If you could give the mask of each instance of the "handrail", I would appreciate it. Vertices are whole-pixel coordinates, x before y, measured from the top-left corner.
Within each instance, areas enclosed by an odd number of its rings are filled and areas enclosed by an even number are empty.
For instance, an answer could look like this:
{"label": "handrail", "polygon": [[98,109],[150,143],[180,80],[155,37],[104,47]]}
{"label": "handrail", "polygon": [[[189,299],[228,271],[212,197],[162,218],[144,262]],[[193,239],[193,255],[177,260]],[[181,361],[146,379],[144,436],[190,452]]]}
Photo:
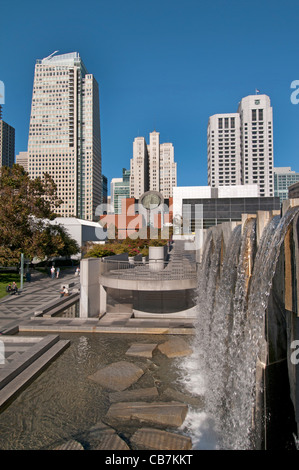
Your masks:
{"label": "handrail", "polygon": [[197,276],[197,263],[187,258],[178,257],[174,260],[165,261],[163,260],[151,260],[144,263],[141,261],[136,261],[132,264],[125,260],[120,260],[102,259],[101,275],[121,279],[141,279],[168,280],[195,279]]}

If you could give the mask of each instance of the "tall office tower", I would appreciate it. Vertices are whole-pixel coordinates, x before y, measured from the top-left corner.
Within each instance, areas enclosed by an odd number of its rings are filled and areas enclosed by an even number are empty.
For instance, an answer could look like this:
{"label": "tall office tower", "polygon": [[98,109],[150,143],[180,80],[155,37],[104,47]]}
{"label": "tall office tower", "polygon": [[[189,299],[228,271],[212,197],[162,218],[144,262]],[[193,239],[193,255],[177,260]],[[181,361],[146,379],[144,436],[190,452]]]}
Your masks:
{"label": "tall office tower", "polygon": [[274,170],[274,197],[280,197],[280,201],[281,203],[285,200],[289,198],[289,194],[288,190],[289,186],[299,182],[299,173],[291,170],[291,167],[275,167]]}
{"label": "tall office tower", "polygon": [[208,161],[208,185],[212,187],[236,185],[241,185],[241,158],[240,135],[240,118],[238,113],[232,113],[230,114],[217,114],[210,117],[208,124],[208,137],[207,141]]}
{"label": "tall office tower", "polygon": [[148,147],[149,163],[149,189],[151,190],[160,192],[165,199],[173,196],[173,189],[177,184],[177,171],[176,164],[174,161],[174,148],[172,143],[164,143],[160,144],[160,134],[155,131],[151,133]]}
{"label": "tall office tower", "polygon": [[52,55],[36,62],[34,80],[28,144],[28,171],[31,178],[42,176],[45,171],[50,174],[57,186],[58,197],[62,199],[63,203],[56,212],[65,217],[73,216],[88,220],[95,220],[96,208],[102,201],[101,146],[99,100],[99,92],[98,85],[93,75],[88,73],[78,52],[60,55]]}
{"label": "tall office tower", "polygon": [[149,190],[154,191],[160,191],[160,134],[155,131],[150,133],[149,140],[149,144],[147,148],[149,157]]}
{"label": "tall office tower", "polygon": [[28,152],[23,151],[18,153],[20,154],[16,155],[16,164],[17,164],[23,167],[26,172],[28,172]]}
{"label": "tall office tower", "polygon": [[0,105],[0,167],[5,166],[12,167],[14,163],[15,157],[15,129],[4,121],[2,119],[2,108]]}
{"label": "tall office tower", "polygon": [[131,183],[130,196],[138,199],[145,192],[149,190],[160,192],[165,199],[173,196],[173,189],[177,184],[177,167],[174,161],[174,148],[172,143],[160,143],[160,133],[155,131],[149,135],[149,143],[147,146],[144,137],[139,137],[134,140],[133,149],[133,157],[131,160]]}
{"label": "tall office tower", "polygon": [[273,165],[273,112],[270,102],[270,98],[266,95],[251,95],[242,99],[239,105],[238,112],[240,116],[242,164],[242,172],[243,184],[258,184],[259,188],[259,195],[269,197],[274,196]]}
{"label": "tall office tower", "polygon": [[112,178],[110,184],[110,203],[111,207],[109,208],[114,214],[114,195],[116,183],[122,183],[123,179],[121,178]]}
{"label": "tall office tower", "polygon": [[[211,116],[209,120],[207,141],[208,153],[208,184],[213,187],[225,185],[250,184],[258,184],[260,196],[272,197],[274,193],[273,178],[273,114],[269,97],[265,95],[251,95],[242,99],[239,105],[237,113]],[[231,127],[233,122],[235,127]]]}
{"label": "tall office tower", "polygon": [[144,137],[138,137],[134,139],[133,146],[133,157],[130,161],[130,197],[135,197],[133,198],[139,199],[141,195],[145,192],[149,190],[149,165],[147,145]]}

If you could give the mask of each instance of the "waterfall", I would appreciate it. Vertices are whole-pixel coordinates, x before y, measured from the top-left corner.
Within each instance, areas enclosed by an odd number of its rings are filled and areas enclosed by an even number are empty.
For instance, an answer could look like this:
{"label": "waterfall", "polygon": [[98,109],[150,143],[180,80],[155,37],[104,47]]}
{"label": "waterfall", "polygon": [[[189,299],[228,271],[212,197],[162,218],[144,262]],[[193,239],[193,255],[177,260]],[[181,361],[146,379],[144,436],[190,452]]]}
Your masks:
{"label": "waterfall", "polygon": [[[213,418],[218,438],[218,449],[254,449],[256,445],[254,434],[257,428],[255,409],[257,396],[256,383],[257,363],[265,361],[265,318],[274,275],[282,243],[289,227],[299,209],[295,207],[288,210],[283,217],[273,217],[263,232],[262,237],[257,247],[256,238],[256,219],[248,219],[241,233],[241,226],[237,226],[233,231],[223,258],[223,242],[220,229],[209,231],[204,247],[202,262],[199,270],[198,291],[198,316],[196,324],[196,334],[194,340],[194,354],[190,361],[190,371],[186,378],[189,390],[198,383],[191,375],[196,373],[200,378],[201,388],[200,393],[204,393],[206,414]],[[185,360],[184,369],[188,372],[188,366]],[[258,417],[262,422],[264,416]]]}

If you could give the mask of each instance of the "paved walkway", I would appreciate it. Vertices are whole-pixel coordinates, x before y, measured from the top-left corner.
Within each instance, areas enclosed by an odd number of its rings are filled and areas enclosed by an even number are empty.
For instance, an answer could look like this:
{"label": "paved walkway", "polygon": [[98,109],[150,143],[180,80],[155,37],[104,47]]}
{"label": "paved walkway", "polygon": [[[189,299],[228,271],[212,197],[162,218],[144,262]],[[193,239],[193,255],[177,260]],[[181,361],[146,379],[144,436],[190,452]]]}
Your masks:
{"label": "paved walkway", "polygon": [[74,318],[70,314],[70,318],[53,316],[50,313],[35,317],[35,311],[41,311],[49,304],[61,300],[60,296],[61,284],[74,284],[70,289],[80,289],[80,278],[75,275],[74,269],[62,271],[60,279],[52,279],[48,276],[37,273],[32,274],[32,283],[24,283],[24,287],[20,295],[8,295],[0,300],[0,334],[14,334],[13,330],[17,328],[21,332],[66,332],[119,333],[176,334],[194,334],[194,319],[182,318],[171,318],[164,316],[160,318],[134,318],[131,313],[107,313],[101,318]]}
{"label": "paved walkway", "polygon": [[44,305],[56,299],[60,299],[60,291],[62,283],[74,283],[74,287],[78,288],[80,285],[80,279],[75,275],[74,268],[68,270],[62,271],[60,278],[56,279],[52,279],[48,276],[37,273],[32,273],[32,281],[29,283],[24,282],[24,287],[22,291],[19,295],[8,295],[0,300],[0,332],[19,324],[24,320],[34,316],[34,312],[39,309]]}

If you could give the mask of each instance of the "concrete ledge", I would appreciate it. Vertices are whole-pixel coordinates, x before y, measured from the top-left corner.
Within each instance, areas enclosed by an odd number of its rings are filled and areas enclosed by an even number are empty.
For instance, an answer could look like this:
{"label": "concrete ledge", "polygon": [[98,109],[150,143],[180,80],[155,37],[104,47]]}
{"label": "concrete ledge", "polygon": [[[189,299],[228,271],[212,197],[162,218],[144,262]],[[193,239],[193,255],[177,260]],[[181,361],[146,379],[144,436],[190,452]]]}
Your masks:
{"label": "concrete ledge", "polygon": [[60,340],[55,344],[51,347],[32,363],[13,378],[1,388],[0,393],[0,408],[2,407],[10,400],[19,392],[24,388],[26,384],[30,381],[48,365],[50,361],[52,361],[68,347],[71,341],[65,340]]}
{"label": "concrete ledge", "polygon": [[63,309],[65,304],[70,304],[71,300],[73,304],[75,301],[79,300],[80,296],[79,292],[70,293],[70,294],[71,295],[55,299],[49,303],[44,305],[41,309],[35,311],[34,314],[36,316],[43,316],[53,310],[59,308],[59,312]]}
{"label": "concrete ledge", "polygon": [[105,276],[103,274],[100,278],[100,284],[105,287],[109,287],[117,289],[140,291],[165,291],[193,289],[197,287],[197,277],[189,279],[178,279],[174,280],[164,279],[161,278],[156,280],[150,279],[125,279],[109,277],[109,275]]}
{"label": "concrete ledge", "polygon": [[37,359],[42,356],[45,352],[58,342],[60,336],[54,335],[48,335],[42,339],[36,344],[30,348],[20,356],[20,358],[13,361],[5,366],[0,372],[0,390],[2,389],[29,366]]}
{"label": "concrete ledge", "polygon": [[118,326],[120,327],[114,326],[84,326],[79,324],[77,325],[64,325],[59,326],[59,324],[48,325],[34,325],[33,323],[24,325],[19,330],[23,332],[33,332],[44,331],[60,333],[64,332],[69,333],[85,333],[130,334],[144,334],[175,335],[194,335],[195,333],[194,328],[190,327],[151,327],[141,326],[137,327],[131,326],[126,327]]}

